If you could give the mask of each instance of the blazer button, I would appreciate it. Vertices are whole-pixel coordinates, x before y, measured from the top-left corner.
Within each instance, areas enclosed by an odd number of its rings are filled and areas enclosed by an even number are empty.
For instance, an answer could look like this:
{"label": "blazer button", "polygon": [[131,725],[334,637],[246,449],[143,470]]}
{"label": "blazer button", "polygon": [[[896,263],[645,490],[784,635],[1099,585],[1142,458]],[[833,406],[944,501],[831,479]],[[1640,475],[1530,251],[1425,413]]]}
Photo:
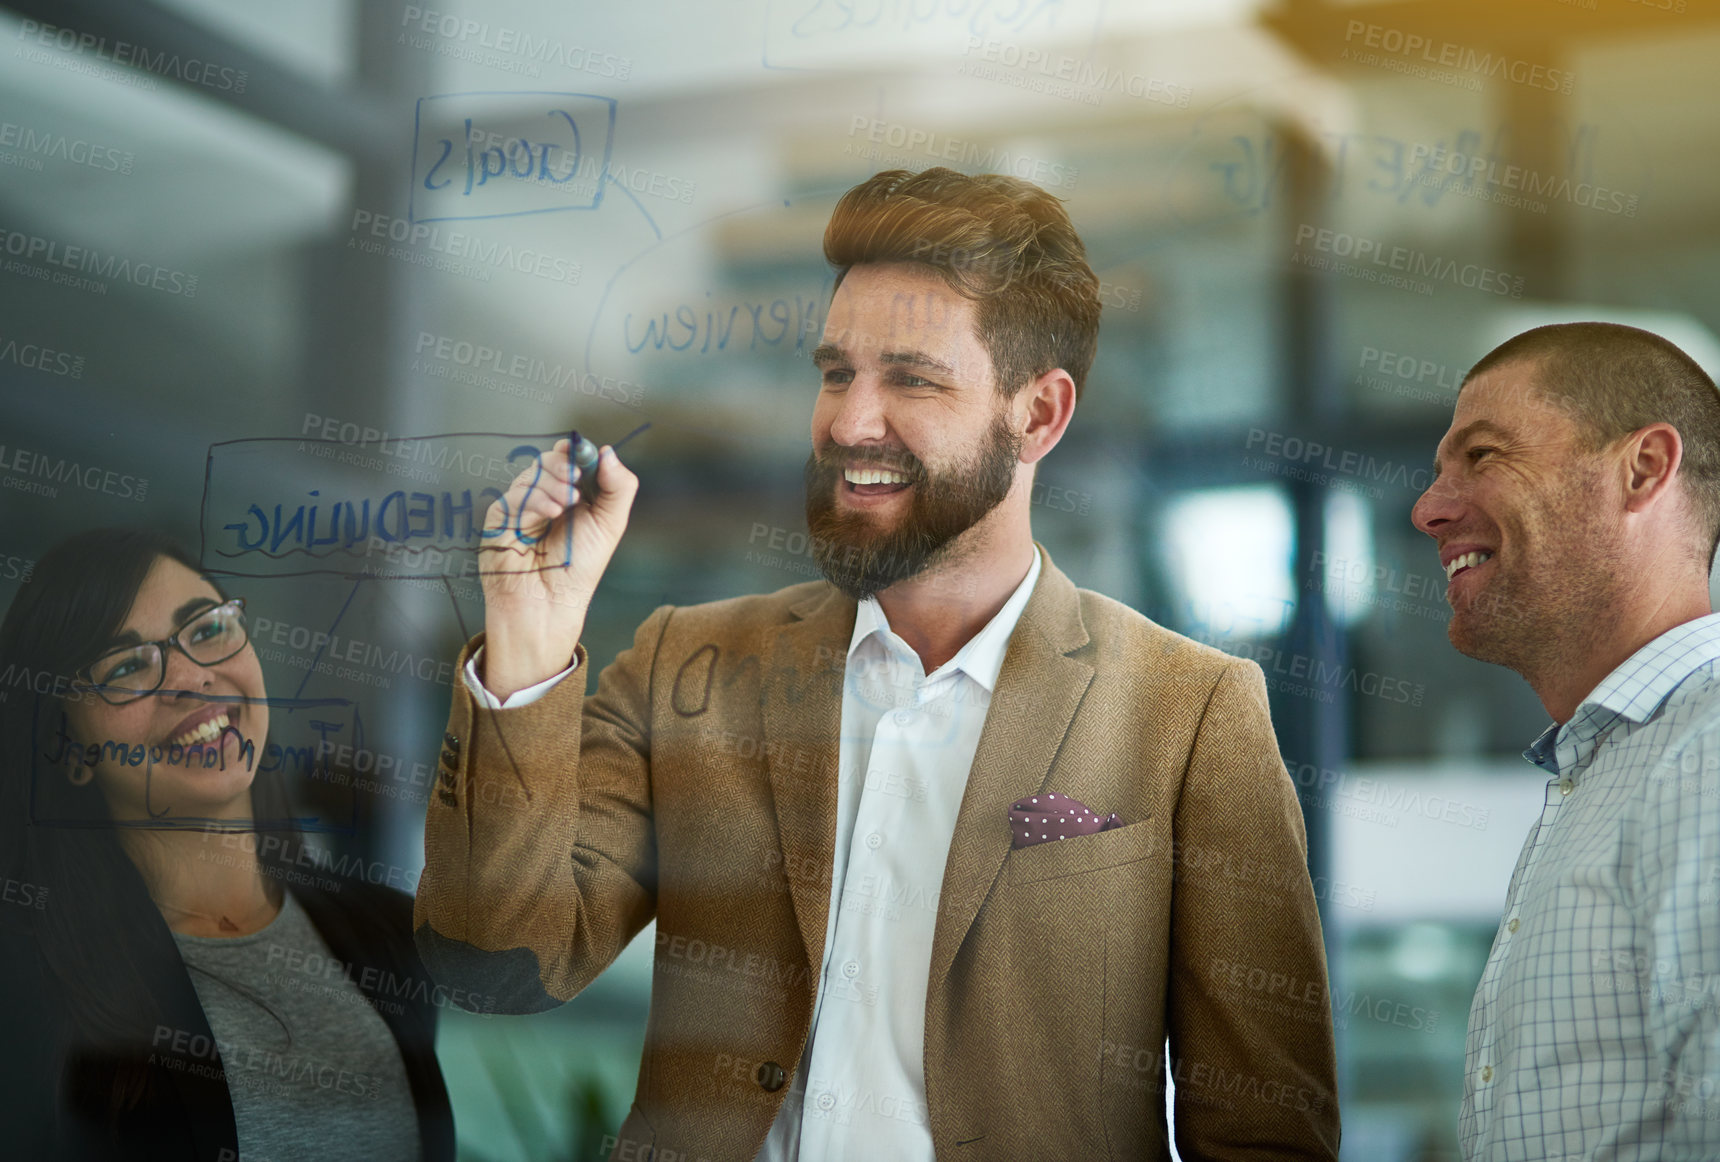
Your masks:
{"label": "blazer button", "polygon": [[781,1065],[773,1061],[768,1061],[761,1064],[756,1071],[756,1078],[760,1087],[769,1092],[774,1092],[783,1087],[787,1077],[786,1071]]}

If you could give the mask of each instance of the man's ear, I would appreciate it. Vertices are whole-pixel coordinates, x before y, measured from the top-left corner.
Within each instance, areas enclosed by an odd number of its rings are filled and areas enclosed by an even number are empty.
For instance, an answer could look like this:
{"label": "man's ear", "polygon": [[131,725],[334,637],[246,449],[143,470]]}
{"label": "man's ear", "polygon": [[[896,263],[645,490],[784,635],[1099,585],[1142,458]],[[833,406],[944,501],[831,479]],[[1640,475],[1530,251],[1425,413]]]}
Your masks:
{"label": "man's ear", "polygon": [[1633,512],[1647,512],[1672,494],[1674,480],[1682,461],[1682,440],[1676,428],[1666,422],[1657,422],[1640,429],[1625,438],[1623,452],[1625,510]]}
{"label": "man's ear", "polygon": [[1022,433],[1023,439],[1019,460],[1032,465],[1049,453],[1061,439],[1072,418],[1076,402],[1076,390],[1072,379],[1064,369],[1056,368],[1037,377],[1018,392],[1013,404],[1016,415],[1015,429]]}

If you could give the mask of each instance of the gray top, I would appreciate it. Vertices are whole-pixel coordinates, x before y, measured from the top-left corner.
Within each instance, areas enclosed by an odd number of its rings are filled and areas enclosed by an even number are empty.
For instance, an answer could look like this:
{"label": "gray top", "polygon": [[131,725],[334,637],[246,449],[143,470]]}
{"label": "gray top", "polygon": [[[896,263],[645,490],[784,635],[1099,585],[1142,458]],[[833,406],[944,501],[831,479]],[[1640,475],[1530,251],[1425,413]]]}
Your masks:
{"label": "gray top", "polygon": [[415,1107],[399,1049],[392,1032],[358,989],[289,891],[272,923],[254,934],[231,938],[207,938],[173,934],[219,1048],[234,1111],[241,1162],[305,1159],[417,1160],[421,1155]]}

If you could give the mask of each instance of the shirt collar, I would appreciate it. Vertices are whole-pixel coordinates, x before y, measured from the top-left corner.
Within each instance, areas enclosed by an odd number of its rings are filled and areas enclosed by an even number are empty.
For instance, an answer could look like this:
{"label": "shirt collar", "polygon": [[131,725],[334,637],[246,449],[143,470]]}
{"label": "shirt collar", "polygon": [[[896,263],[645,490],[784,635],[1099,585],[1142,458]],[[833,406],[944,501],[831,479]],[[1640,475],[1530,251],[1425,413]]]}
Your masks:
{"label": "shirt collar", "polygon": [[1648,721],[1695,670],[1720,658],[1720,613],[1712,613],[1674,627],[1642,646],[1610,673],[1584,698],[1568,723],[1550,725],[1523,754],[1527,760],[1543,768],[1556,769],[1556,745],[1562,732],[1582,741],[1621,718],[1640,724]]}
{"label": "shirt collar", "polygon": [[1556,750],[1556,742],[1560,727],[1556,722],[1548,726],[1522,753],[1524,758],[1532,764],[1556,775],[1559,769]]}
{"label": "shirt collar", "polygon": [[1712,613],[1674,627],[1643,646],[1606,677],[1584,700],[1638,723],[1646,722],[1696,669],[1720,658],[1720,613]]}
{"label": "shirt collar", "polygon": [[[1042,555],[1035,544],[1034,558],[1028,573],[999,612],[950,659],[928,678],[961,671],[990,692],[994,691],[1009,641],[1041,573]],[[913,656],[913,651],[892,631],[885,614],[875,597],[868,597],[858,603],[855,624],[847,656],[851,661],[856,651],[875,634],[884,649]]]}

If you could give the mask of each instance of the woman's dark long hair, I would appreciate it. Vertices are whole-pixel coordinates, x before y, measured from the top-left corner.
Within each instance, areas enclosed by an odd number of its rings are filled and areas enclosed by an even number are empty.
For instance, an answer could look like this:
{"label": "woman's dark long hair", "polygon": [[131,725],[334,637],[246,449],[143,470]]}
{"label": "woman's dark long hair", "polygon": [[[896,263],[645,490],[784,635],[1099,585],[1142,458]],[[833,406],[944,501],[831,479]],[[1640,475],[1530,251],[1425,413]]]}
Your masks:
{"label": "woman's dark long hair", "polygon": [[[169,930],[110,820],[96,779],[75,785],[52,759],[69,701],[97,696],[74,688],[70,676],[93,659],[120,630],[149,571],[163,557],[200,573],[198,563],[173,541],[149,530],[97,529],[70,536],[41,557],[0,623],[0,674],[6,684],[0,710],[0,831],[0,860],[22,860],[9,874],[48,889],[47,905],[32,915],[34,937],[46,974],[64,991],[73,1035],[81,1045],[122,1060],[139,1046],[147,1047],[163,1013],[150,982],[180,957]],[[252,784],[253,818],[265,822],[291,819],[285,792],[275,776],[259,772]],[[113,1117],[146,1094],[147,1069],[121,1066],[103,1103]],[[290,863],[298,851],[297,836],[281,834],[275,844],[256,844],[264,865]]]}

